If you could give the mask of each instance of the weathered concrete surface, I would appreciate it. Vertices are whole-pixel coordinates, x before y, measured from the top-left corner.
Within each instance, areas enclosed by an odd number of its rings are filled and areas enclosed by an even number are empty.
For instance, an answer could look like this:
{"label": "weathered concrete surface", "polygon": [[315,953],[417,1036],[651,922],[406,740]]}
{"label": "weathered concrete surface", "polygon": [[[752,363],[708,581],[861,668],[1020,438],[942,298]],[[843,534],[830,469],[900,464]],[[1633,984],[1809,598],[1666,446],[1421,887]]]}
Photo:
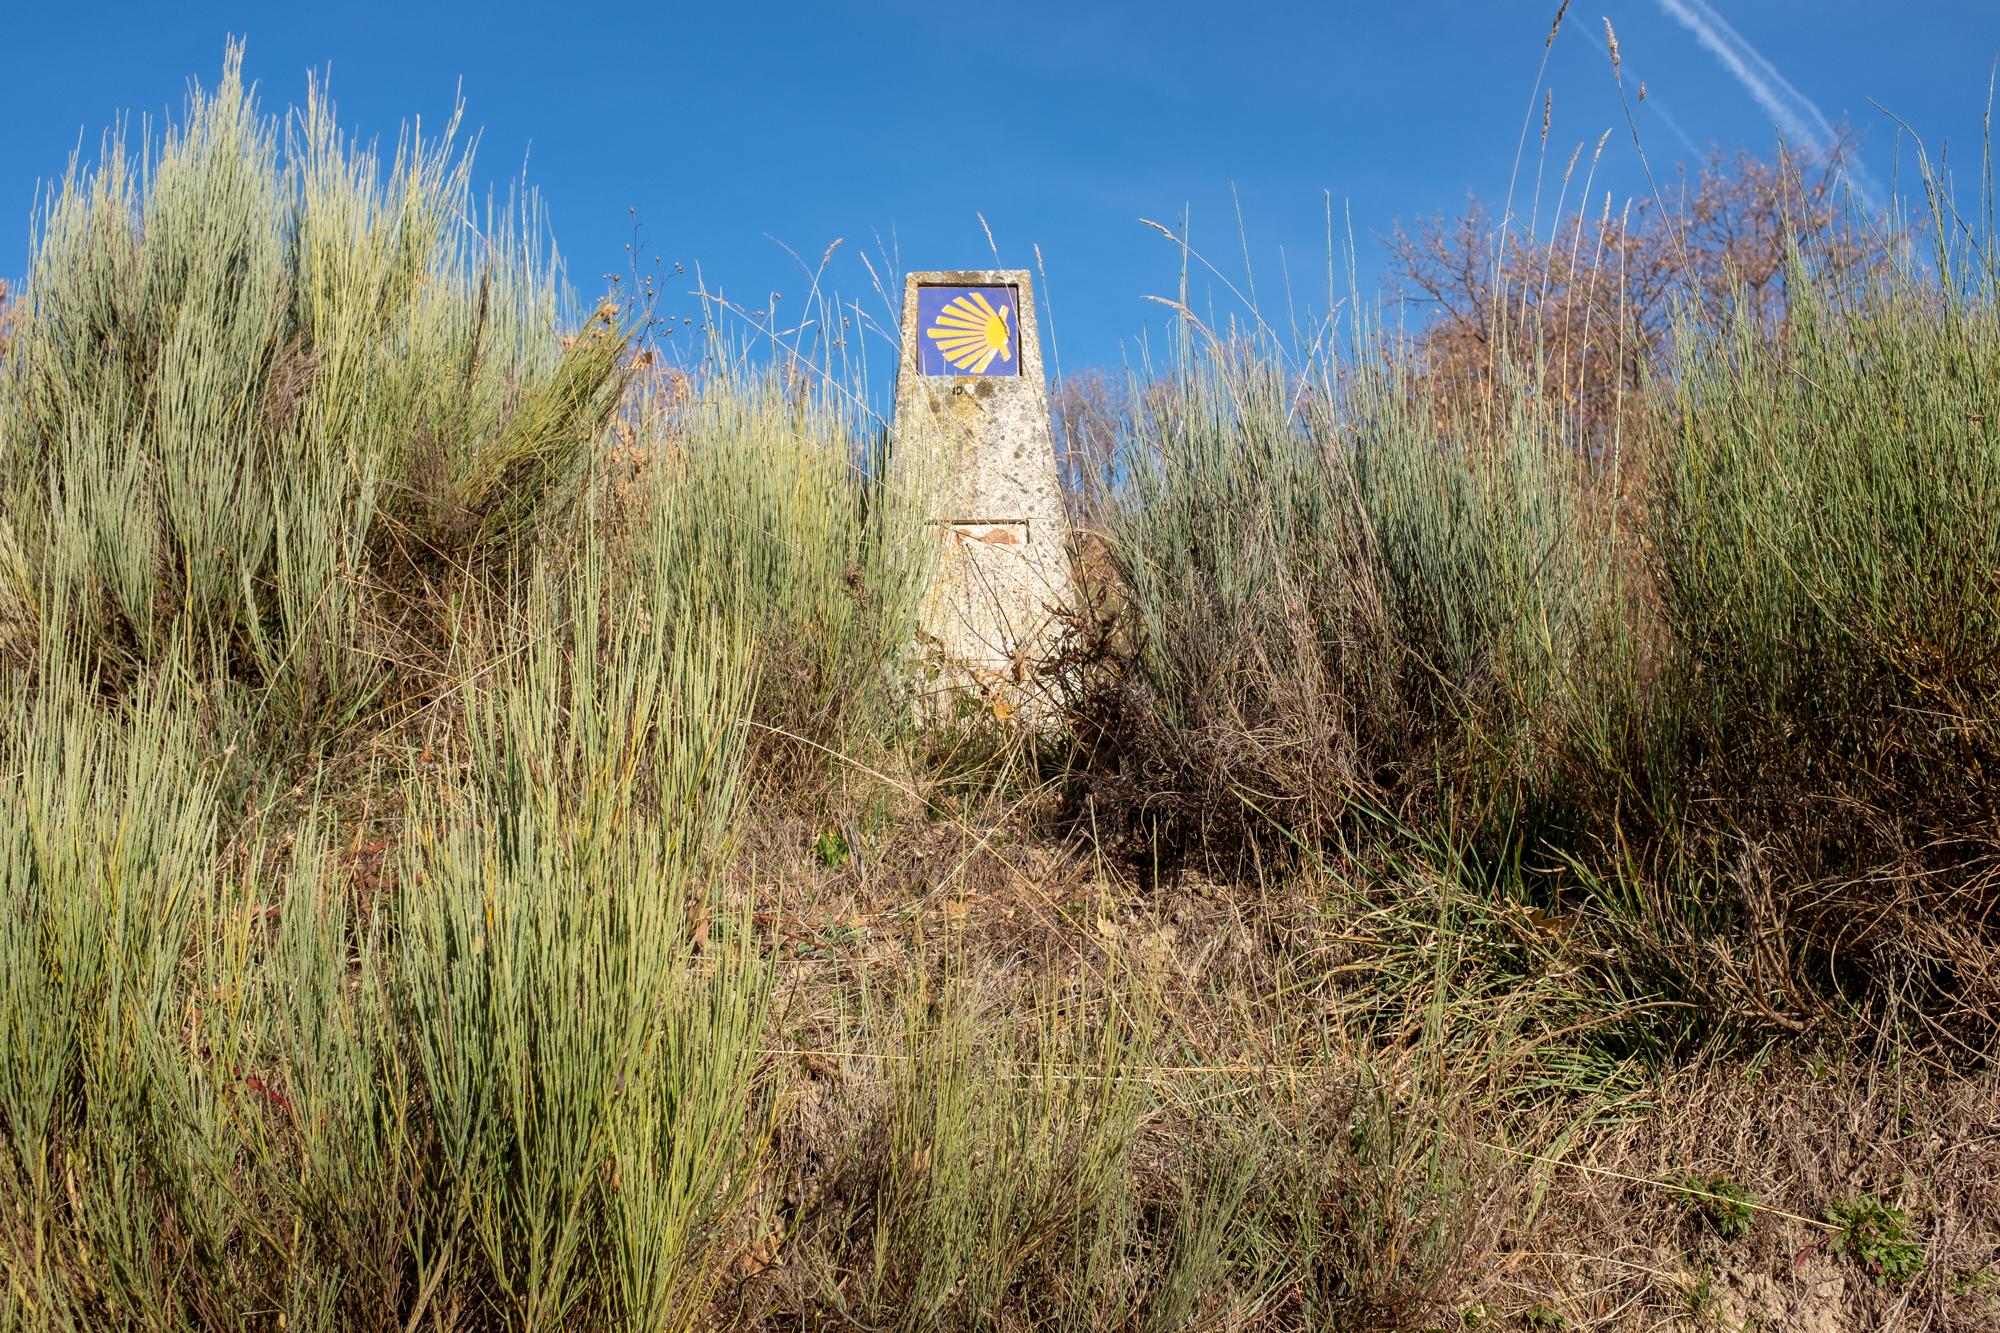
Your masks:
{"label": "weathered concrete surface", "polygon": [[[1061,616],[1073,603],[1068,526],[1058,479],[1030,274],[1012,269],[913,273],[906,278],[894,435],[898,465],[919,475],[931,499],[941,549],[920,622],[919,650],[935,667],[941,692],[973,692],[998,714],[1031,717],[1041,709],[1036,669],[1054,654],[1063,626]],[[1017,374],[920,374],[919,290],[927,285],[1010,288],[1018,341]]]}

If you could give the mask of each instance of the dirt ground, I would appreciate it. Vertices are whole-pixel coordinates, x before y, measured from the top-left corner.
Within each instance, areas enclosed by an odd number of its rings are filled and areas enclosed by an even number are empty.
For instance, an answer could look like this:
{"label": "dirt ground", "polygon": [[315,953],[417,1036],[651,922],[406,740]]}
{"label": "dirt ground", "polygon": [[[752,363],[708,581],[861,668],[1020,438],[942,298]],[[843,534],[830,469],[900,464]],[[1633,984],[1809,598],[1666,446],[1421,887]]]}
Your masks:
{"label": "dirt ground", "polygon": [[[1417,1328],[1664,1330],[1983,1330],[2000,1328],[2000,1079],[1818,1033],[1692,1055],[1672,1070],[1626,1070],[1596,1089],[1520,1067],[1506,1081],[1468,1055],[1463,1078],[1487,1091],[1460,1106],[1456,1132],[1490,1176],[1459,1205],[1473,1211],[1448,1270],[1428,1274]],[[1340,918],[1311,886],[1247,888],[1189,876],[1149,883],[1094,854],[1085,842],[1023,834],[1018,810],[980,818],[911,818],[906,808],[866,818],[760,820],[746,836],[739,893],[780,960],[772,1040],[798,1076],[775,1141],[791,1198],[809,1195],[814,1171],[851,1122],[881,1102],[883,1070],[857,1029],[858,995],[893,991],[901,979],[942,970],[982,978],[998,1022],[1038,975],[1130,965],[1158,982],[1160,1022],[1181,1069],[1301,1068],[1279,1029],[1355,1030],[1355,1049],[1396,1067],[1420,1046],[1387,1022],[1365,928]],[[1830,1208],[1857,1199],[1900,1211],[1921,1258],[1913,1274],[1883,1273],[1879,1251],[1857,1252],[1850,1232],[1828,1221]],[[743,1266],[752,1308],[781,1327],[810,1321],[782,1313],[800,1294],[786,1285],[786,1267],[751,1254]],[[1189,1122],[1160,1115],[1133,1160],[1173,1172]],[[1717,1223],[1689,1182],[1724,1182],[1746,1201],[1732,1221]],[[1337,1085],[1346,1074],[1338,1053],[1304,1076]],[[1286,1326],[1292,1320],[1269,1311],[1223,1326]],[[1288,997],[1285,1022],[1273,1023],[1275,997]]]}

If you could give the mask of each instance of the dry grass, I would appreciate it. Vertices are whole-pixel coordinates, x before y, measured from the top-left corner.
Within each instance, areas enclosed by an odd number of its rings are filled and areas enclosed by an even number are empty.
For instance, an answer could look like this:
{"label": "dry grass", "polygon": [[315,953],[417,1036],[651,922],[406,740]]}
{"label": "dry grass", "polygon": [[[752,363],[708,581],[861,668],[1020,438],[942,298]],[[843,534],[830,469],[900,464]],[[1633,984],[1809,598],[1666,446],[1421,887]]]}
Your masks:
{"label": "dry grass", "polygon": [[[1574,977],[1587,966],[1526,911],[1489,912],[1428,874],[1430,910],[1414,882],[1375,888],[1292,877],[1259,893],[1189,873],[1172,886],[1135,884],[1082,846],[1018,838],[1023,809],[994,805],[980,819],[886,822],[838,869],[823,863],[813,823],[766,830],[747,880],[777,957],[773,1040],[797,1097],[775,1143],[766,1228],[787,1242],[744,1265],[736,1313],[774,1327],[822,1326],[852,1315],[839,1280],[887,1185],[854,1166],[892,1109],[908,1050],[897,996],[951,986],[974,997],[995,1050],[1043,1038],[1048,988],[1118,985],[1149,1019],[1145,1054],[1120,1071],[1147,1108],[1127,1154],[1128,1187],[1155,1236],[1124,1257],[1127,1294],[1149,1291],[1163,1236],[1215,1215],[1245,1246],[1217,1251],[1183,1327],[1534,1328],[1541,1315],[1593,1329],[1880,1328],[1983,1329],[1998,1311],[1991,1276],[2000,1257],[2000,1197],[1992,1189],[2000,1091],[1991,1078],[1831,1045],[1708,1054],[1655,1071],[1618,1053],[1637,1006],[1576,994]],[[1841,1252],[1825,1211],[1857,1196],[1906,1209],[1926,1266],[1912,1283],[1877,1285],[1865,1261]],[[1755,1196],[1748,1235],[1721,1235],[1680,1186],[1689,1177],[1732,1182]],[[1064,1306],[1046,1285],[1028,1282],[998,1317],[1009,1328]],[[1525,958],[1494,961],[1526,937]]]}
{"label": "dry grass", "polygon": [[1102,464],[1076,640],[1049,683],[1072,706],[1070,732],[1032,735],[986,716],[938,731],[916,716],[902,650],[928,569],[922,498],[890,489],[879,436],[836,398],[738,364],[690,382],[661,371],[614,306],[572,308],[533,233],[458,234],[468,166],[445,145],[408,144],[391,172],[341,139],[317,97],[287,147],[248,99],[235,56],[140,182],[121,144],[57,195],[0,375],[0,1234],[0,1330],[1296,1329],[1992,1327],[2000,1268],[1991,990],[1993,826],[1980,797],[1993,728],[1993,284],[1907,287],[1809,307],[1787,328],[1697,326],[1641,467],[1582,453],[1531,376],[1447,432],[1422,377],[1395,359],[1304,366],[1277,348],[1200,343],[1158,383],[1077,403],[1078,461]]}

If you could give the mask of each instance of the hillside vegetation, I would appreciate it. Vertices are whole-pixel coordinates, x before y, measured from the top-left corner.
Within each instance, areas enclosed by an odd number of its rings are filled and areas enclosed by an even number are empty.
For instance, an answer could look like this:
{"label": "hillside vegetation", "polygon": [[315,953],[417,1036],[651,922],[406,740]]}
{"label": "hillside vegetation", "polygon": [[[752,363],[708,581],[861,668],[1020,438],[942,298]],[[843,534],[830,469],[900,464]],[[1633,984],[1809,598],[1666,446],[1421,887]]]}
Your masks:
{"label": "hillside vegetation", "polygon": [[0,1330],[1990,1328],[2000,1316],[2000,807],[2000,282],[1987,233],[1934,190],[1895,241],[1856,247],[1825,193],[1756,178],[1777,225],[1755,276],[1719,260],[1624,319],[1620,232],[1571,227],[1476,285],[1478,317],[1404,343],[1362,325],[1304,348],[1196,321],[1152,375],[1065,415],[1083,591],[1035,728],[977,698],[940,711],[912,642],[933,548],[922,491],[854,396],[723,348],[670,369],[633,292],[577,306],[529,199],[481,207],[456,129],[382,153],[345,135],[320,88],[282,119],[258,108],[236,52],[158,142],[109,138],[49,196],[0,344]]}

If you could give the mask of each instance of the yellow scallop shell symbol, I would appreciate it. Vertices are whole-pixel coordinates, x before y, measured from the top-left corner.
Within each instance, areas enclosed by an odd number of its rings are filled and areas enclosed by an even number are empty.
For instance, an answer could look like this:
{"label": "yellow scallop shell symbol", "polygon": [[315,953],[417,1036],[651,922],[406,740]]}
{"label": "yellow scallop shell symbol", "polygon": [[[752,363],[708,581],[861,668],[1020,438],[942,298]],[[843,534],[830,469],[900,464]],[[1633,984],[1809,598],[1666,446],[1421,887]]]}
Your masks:
{"label": "yellow scallop shell symbol", "polygon": [[984,374],[995,359],[1011,360],[1011,340],[1008,324],[1008,305],[994,307],[980,291],[970,291],[947,303],[926,333],[938,346],[943,357],[955,368],[968,374]]}

